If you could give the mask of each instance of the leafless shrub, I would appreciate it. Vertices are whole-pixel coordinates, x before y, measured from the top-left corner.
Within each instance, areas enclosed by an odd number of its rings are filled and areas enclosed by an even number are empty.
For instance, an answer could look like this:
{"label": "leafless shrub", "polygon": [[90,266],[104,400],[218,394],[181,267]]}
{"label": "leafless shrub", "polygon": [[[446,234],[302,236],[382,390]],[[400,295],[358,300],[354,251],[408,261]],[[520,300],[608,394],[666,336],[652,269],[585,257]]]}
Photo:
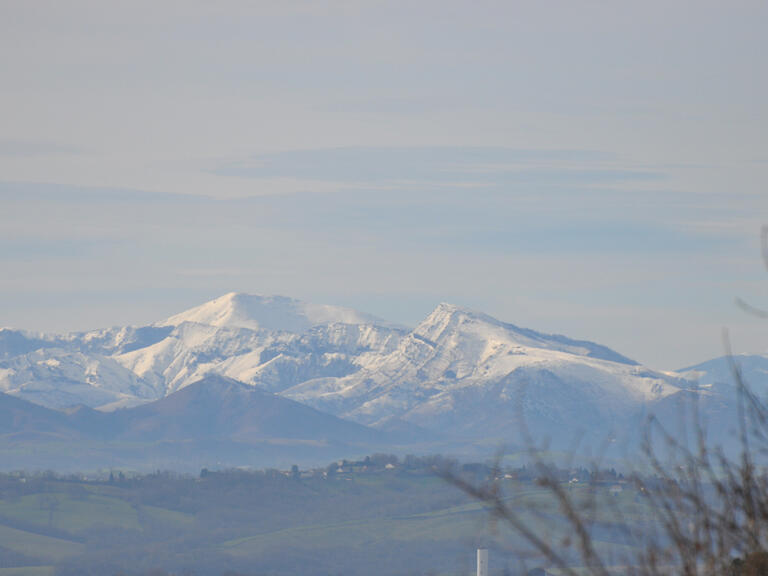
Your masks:
{"label": "leafless shrub", "polygon": [[[656,576],[676,574],[684,576],[768,576],[768,475],[761,463],[768,463],[768,409],[748,386],[731,354],[727,333],[724,339],[737,392],[739,450],[735,456],[709,444],[694,393],[685,418],[689,431],[681,435],[672,434],[657,420],[649,418],[645,430],[640,465],[625,478],[647,516],[642,520],[627,514],[626,505],[606,497],[606,486],[600,482],[599,462],[593,465],[593,481],[575,491],[528,437],[529,455],[536,469],[537,485],[548,494],[558,515],[547,524],[530,520],[541,516],[539,508],[515,497],[504,483],[499,457],[494,471],[483,484],[464,477],[455,469],[444,470],[445,478],[469,495],[486,504],[495,522],[508,526],[527,544],[517,552],[523,563],[533,553],[538,561],[561,574],[571,576],[625,574],[633,576]],[[608,550],[597,541],[596,534],[607,529],[615,531],[614,549]],[[659,455],[659,446],[663,446],[668,457]]]}

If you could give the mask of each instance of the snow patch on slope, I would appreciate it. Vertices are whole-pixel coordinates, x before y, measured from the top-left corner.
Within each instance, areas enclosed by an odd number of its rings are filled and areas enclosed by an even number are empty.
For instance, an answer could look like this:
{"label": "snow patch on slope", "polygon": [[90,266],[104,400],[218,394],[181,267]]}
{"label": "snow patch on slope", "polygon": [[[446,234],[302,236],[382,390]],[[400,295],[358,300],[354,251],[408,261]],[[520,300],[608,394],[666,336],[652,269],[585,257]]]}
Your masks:
{"label": "snow patch on slope", "polygon": [[146,401],[157,398],[154,391],[133,372],[123,367],[112,358],[79,352],[55,348],[37,350],[0,363],[0,391],[7,393],[50,408],[63,408],[77,404],[96,406],[131,399]]}

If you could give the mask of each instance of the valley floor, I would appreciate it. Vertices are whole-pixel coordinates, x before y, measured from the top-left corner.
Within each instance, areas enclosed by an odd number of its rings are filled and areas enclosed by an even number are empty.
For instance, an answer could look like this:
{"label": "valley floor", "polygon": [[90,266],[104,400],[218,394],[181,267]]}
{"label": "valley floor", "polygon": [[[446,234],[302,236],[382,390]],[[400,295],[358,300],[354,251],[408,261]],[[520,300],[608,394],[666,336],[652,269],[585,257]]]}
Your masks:
{"label": "valley floor", "polygon": [[[519,549],[512,533],[492,521],[487,510],[434,472],[435,458],[398,461],[392,456],[377,456],[358,462],[341,462],[317,470],[204,472],[194,477],[160,473],[131,478],[115,471],[110,478],[91,480],[73,476],[0,474],[0,576],[88,575],[169,573],[206,575],[237,574],[346,574],[389,575],[398,574],[470,574],[474,569],[474,551],[479,545],[492,547],[492,573],[519,573],[520,558],[511,552]],[[513,502],[538,511],[528,515],[532,525],[556,517],[556,507],[524,472],[513,478],[502,478]],[[630,516],[638,519],[644,515],[629,490],[617,496]],[[465,466],[461,473],[478,482],[491,471],[483,465]],[[600,546],[621,547],[609,529],[595,536]],[[620,486],[614,476],[605,486]]]}

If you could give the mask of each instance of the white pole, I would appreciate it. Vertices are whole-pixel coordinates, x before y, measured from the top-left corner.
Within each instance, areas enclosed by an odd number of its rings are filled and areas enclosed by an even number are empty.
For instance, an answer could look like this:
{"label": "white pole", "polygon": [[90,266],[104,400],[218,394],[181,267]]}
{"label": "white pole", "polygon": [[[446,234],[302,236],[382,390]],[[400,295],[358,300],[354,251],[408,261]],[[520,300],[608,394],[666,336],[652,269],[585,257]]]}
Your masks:
{"label": "white pole", "polygon": [[477,576],[488,576],[488,549],[477,549]]}

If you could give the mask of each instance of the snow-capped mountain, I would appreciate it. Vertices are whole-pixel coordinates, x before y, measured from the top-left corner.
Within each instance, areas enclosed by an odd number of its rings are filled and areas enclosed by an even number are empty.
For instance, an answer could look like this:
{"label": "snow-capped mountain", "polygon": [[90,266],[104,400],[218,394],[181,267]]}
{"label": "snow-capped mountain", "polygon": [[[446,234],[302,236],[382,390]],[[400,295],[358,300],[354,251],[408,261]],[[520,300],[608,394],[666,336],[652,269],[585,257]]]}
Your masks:
{"label": "snow-capped mountain", "polygon": [[402,335],[398,330],[376,325],[335,324],[314,326],[302,333],[222,327],[187,322],[183,322],[173,328],[166,338],[147,347],[115,356],[116,361],[153,386],[158,397],[174,391],[210,373],[220,374],[276,392],[312,378],[343,376],[358,369],[368,356],[375,356],[393,348]]}
{"label": "snow-capped mountain", "polygon": [[696,381],[701,388],[705,390],[727,394],[736,394],[738,386],[734,371],[738,370],[744,383],[761,398],[768,396],[768,355],[754,354],[741,354],[730,357],[725,356],[713,359],[679,371],[687,377]]}
{"label": "snow-capped mountain", "polygon": [[285,297],[269,297],[232,293],[150,326],[140,327],[121,327],[82,333],[51,335],[6,329],[0,331],[0,390],[52,408],[61,408],[80,403],[96,408],[109,410],[159,399],[209,374],[220,374],[273,391],[279,391],[311,378],[343,376],[357,370],[367,357],[391,351],[405,332],[371,316],[341,307],[309,304]]}
{"label": "snow-capped mountain", "polygon": [[384,322],[374,317],[346,308],[336,306],[311,304],[283,296],[266,296],[243,294],[233,292],[159,322],[155,326],[178,326],[184,323],[194,323],[217,327],[236,328],[246,328],[252,330],[302,333],[313,326],[339,323],[344,324],[375,324]]}
{"label": "snow-capped mountain", "polygon": [[[681,375],[693,382],[693,389],[697,393],[676,398],[671,398],[655,407],[655,413],[662,416],[662,420],[672,424],[671,428],[677,436],[688,435],[689,442],[695,442],[692,431],[693,411],[697,412],[697,418],[702,424],[708,435],[724,448],[737,453],[742,449],[740,424],[744,417],[739,406],[751,406],[751,402],[744,396],[747,392],[755,397],[762,406],[768,406],[768,354],[740,354],[720,357],[680,370]],[[687,431],[680,424],[674,425],[675,417],[677,421],[687,420]]]}
{"label": "snow-capped mountain", "polygon": [[699,367],[684,374],[653,371],[602,345],[546,334],[508,324],[481,313],[446,304],[441,304],[412,331],[346,308],[314,305],[279,296],[270,297],[231,293],[146,327],[121,327],[83,333],[52,335],[0,329],[0,391],[57,409],[80,403],[104,411],[157,401],[211,375],[229,378],[305,404],[332,415],[383,429],[431,433],[463,440],[518,440],[524,423],[533,434],[566,440],[580,433],[617,437],[656,406],[671,406],[677,396],[702,393],[696,381],[717,373],[713,368]]}
{"label": "snow-capped mountain", "polygon": [[688,387],[689,383],[677,376],[648,370],[609,349],[592,343],[539,333],[500,322],[486,315],[442,303],[388,354],[376,357],[354,373],[340,378],[311,380],[283,391],[285,396],[366,424],[383,426],[392,418],[466,438],[502,438],[519,437],[522,421],[531,429],[553,436],[570,435],[577,431],[599,430],[601,434],[613,432],[624,423],[627,416],[652,403]]}
{"label": "snow-capped mountain", "polygon": [[111,405],[115,402],[132,405],[154,400],[157,396],[144,380],[112,358],[99,354],[55,347],[57,348],[43,348],[0,362],[0,390],[44,406],[59,408],[80,404],[95,406]]}

